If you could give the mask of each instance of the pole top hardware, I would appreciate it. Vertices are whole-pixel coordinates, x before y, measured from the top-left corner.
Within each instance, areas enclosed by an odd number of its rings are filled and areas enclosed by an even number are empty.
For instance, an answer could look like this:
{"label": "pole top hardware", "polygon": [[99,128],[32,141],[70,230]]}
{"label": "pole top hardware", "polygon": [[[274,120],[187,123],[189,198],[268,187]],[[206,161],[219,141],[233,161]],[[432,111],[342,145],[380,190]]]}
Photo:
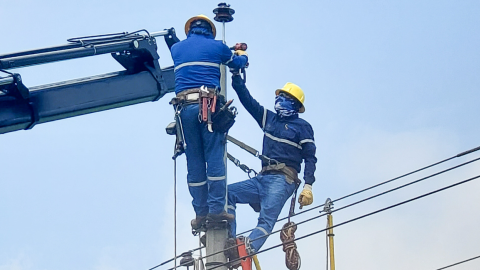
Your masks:
{"label": "pole top hardware", "polygon": [[214,20],[218,22],[223,22],[221,23],[229,22],[233,21],[233,16],[232,16],[235,12],[235,10],[231,8],[230,9],[230,5],[223,2],[221,3],[219,3],[217,8],[214,9],[213,12],[215,15]]}
{"label": "pole top hardware", "polygon": [[182,257],[182,259],[180,261],[180,266],[186,266],[188,268],[189,266],[193,266],[195,261],[192,256],[192,251],[188,251],[183,253],[178,257]]}
{"label": "pole top hardware", "polygon": [[327,213],[331,213],[333,208],[333,203],[331,199],[329,198],[327,198],[324,204],[324,207],[323,212]]}

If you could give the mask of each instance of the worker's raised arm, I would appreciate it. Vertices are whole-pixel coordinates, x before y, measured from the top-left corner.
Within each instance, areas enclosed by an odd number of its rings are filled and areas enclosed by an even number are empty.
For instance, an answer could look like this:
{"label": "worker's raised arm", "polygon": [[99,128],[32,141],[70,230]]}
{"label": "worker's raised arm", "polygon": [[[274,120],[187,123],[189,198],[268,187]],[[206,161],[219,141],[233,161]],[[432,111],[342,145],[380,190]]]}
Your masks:
{"label": "worker's raised arm", "polygon": [[259,104],[250,94],[243,80],[239,74],[237,74],[232,76],[232,87],[236,92],[238,96],[240,101],[245,108],[253,117],[257,122],[263,130],[263,124],[264,114],[266,118],[267,111],[264,107]]}

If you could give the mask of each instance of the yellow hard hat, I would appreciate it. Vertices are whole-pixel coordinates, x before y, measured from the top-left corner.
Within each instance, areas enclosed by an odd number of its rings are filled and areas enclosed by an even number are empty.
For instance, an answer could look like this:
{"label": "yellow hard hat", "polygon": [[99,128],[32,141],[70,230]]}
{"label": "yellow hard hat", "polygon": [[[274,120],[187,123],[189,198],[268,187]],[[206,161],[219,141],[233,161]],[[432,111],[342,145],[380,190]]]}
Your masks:
{"label": "yellow hard hat", "polygon": [[213,36],[215,39],[216,35],[216,28],[212,21],[206,16],[202,14],[193,17],[188,20],[185,25],[185,34],[188,35],[189,30],[190,32],[190,27],[191,23],[197,20],[203,20],[209,23],[212,29]]}
{"label": "yellow hard hat", "polygon": [[284,92],[287,93],[293,97],[298,101],[300,102],[301,106],[300,110],[299,108],[299,113],[303,113],[305,110],[304,104],[305,96],[303,91],[299,86],[289,82],[287,82],[284,86],[283,88],[279,89],[276,90],[276,95],[279,95],[280,92]]}

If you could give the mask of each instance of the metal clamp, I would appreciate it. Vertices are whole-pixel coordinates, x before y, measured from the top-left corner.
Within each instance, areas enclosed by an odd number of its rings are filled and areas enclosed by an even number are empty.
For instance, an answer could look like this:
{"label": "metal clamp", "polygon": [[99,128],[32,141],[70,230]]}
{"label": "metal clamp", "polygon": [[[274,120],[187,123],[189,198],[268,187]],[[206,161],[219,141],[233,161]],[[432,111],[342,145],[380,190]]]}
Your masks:
{"label": "metal clamp", "polygon": [[323,212],[328,213],[332,213],[333,207],[333,203],[331,199],[329,198],[327,198],[325,203],[324,204]]}
{"label": "metal clamp", "polygon": [[25,130],[29,130],[33,128],[39,121],[39,117],[38,108],[35,102],[29,101],[28,104],[28,106],[31,112],[31,120],[32,120],[30,124],[25,128]]}

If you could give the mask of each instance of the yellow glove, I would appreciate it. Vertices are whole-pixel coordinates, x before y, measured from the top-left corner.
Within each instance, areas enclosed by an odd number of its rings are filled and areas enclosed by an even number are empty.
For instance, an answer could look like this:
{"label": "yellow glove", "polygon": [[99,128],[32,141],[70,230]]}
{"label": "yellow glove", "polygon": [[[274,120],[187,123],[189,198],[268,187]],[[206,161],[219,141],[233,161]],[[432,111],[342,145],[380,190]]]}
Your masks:
{"label": "yellow glove", "polygon": [[246,51],[242,50],[235,50],[235,55],[242,56],[240,55],[244,55],[248,57],[248,55]]}
{"label": "yellow glove", "polygon": [[300,204],[300,208],[301,210],[303,206],[309,205],[313,203],[313,199],[312,186],[309,184],[305,184],[303,189],[299,197],[298,201]]}

